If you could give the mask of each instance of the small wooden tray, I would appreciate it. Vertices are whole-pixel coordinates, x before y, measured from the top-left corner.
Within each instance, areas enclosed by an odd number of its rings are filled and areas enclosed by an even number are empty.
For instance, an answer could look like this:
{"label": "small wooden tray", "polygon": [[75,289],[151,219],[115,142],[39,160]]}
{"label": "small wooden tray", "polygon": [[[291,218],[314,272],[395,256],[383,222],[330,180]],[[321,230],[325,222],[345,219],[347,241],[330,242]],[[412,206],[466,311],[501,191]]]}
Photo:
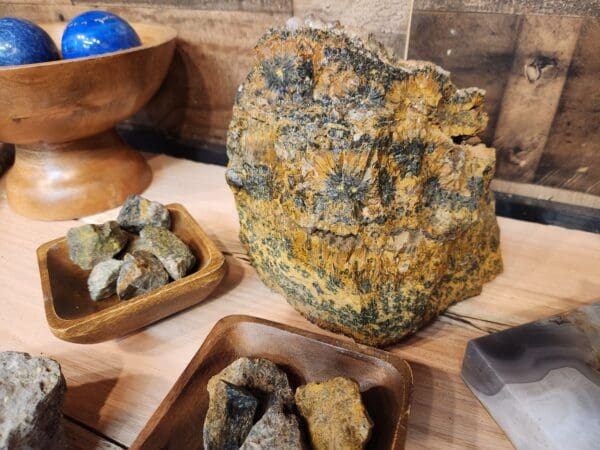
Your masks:
{"label": "small wooden tray", "polygon": [[89,272],[80,268],[69,259],[67,241],[64,237],[46,243],[38,248],[37,253],[47,322],[53,334],[63,340],[79,343],[96,343],[120,337],[200,302],[208,296],[223,278],[226,270],[225,258],[184,207],[178,204],[166,205],[170,212],[173,232],[189,246],[199,261],[191,274],[149,293],[122,302],[116,295],[106,299],[94,301],[90,298],[87,287],[87,279]]}
{"label": "small wooden tray", "polygon": [[218,322],[209,334],[201,347],[133,444],[131,450],[167,449],[188,450],[203,448],[202,428],[208,406],[209,398],[206,388],[209,379],[240,356],[268,358],[286,371],[293,388],[308,382],[321,381],[337,376],[348,376],[359,383],[366,407],[374,423],[373,434],[367,448],[381,450],[385,449],[398,450],[404,447],[412,384],[412,372],[407,363],[395,355],[376,349],[300,330],[289,326],[247,316],[228,316]]}

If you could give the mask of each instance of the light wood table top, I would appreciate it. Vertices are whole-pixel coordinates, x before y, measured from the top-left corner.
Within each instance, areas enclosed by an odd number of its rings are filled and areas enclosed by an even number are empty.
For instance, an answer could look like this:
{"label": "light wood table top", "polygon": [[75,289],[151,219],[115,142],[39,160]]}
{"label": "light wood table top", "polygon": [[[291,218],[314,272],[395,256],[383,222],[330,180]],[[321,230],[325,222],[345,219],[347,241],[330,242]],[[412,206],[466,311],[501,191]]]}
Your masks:
{"label": "light wood table top", "polygon": [[[238,239],[238,223],[233,197],[224,181],[224,168],[163,156],[152,156],[149,161],[154,171],[154,180],[144,196],[165,203],[179,202],[186,207],[226,256],[229,270],[225,280],[208,300],[192,308],[118,340],[92,345],[71,344],[55,338],[47,328],[35,251],[40,244],[63,235],[78,221],[40,222],[20,217],[8,208],[2,179],[0,185],[0,350],[13,350],[51,356],[61,363],[68,385],[65,412],[69,438],[77,448],[124,448],[131,444],[197,350],[212,327],[223,315],[248,314],[327,334],[308,322],[292,309],[281,296],[269,290],[259,279]],[[407,359],[413,368],[415,386],[406,448],[495,448],[511,448],[511,444],[497,425],[460,379],[460,370],[467,341],[481,335],[572,309],[600,299],[600,235],[508,219],[499,217],[505,272],[483,288],[483,294],[452,306],[449,311],[413,336],[387,349]],[[113,212],[91,219],[99,221],[116,216]]]}

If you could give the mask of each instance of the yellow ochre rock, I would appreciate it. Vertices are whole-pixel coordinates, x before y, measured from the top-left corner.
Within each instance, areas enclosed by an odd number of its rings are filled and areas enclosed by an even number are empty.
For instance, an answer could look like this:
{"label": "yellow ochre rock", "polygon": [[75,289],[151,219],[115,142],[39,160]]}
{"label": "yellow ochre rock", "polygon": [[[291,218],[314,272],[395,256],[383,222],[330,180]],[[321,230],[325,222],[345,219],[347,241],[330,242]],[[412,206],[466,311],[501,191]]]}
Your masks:
{"label": "yellow ochre rock", "polygon": [[301,386],[296,390],[295,397],[297,407],[307,424],[311,443],[314,450],[362,450],[369,439],[373,425],[362,402],[358,384],[349,378],[341,377],[336,377],[321,383],[311,383]]}
{"label": "yellow ochre rock", "polygon": [[339,26],[314,27],[295,24],[267,31],[255,48],[256,62],[238,91],[227,141],[229,161],[226,178],[235,195],[240,223],[240,235],[254,266],[265,283],[285,295],[289,303],[312,322],[370,345],[388,345],[417,330],[452,304],[481,292],[482,284],[494,278],[502,269],[494,199],[489,187],[495,168],[495,149],[471,143],[486,126],[487,116],[483,110],[484,92],[476,88],[456,89],[445,71],[432,63],[392,59],[378,43],[348,36]]}

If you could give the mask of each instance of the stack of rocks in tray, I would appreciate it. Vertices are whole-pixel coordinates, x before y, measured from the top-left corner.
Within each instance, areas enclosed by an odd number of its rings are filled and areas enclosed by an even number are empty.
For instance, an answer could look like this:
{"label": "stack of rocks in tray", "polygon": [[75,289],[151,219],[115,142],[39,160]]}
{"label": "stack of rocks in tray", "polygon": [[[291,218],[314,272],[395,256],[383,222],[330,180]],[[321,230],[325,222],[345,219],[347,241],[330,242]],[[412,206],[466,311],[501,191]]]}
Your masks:
{"label": "stack of rocks in tray", "polygon": [[188,274],[197,260],[188,246],[171,231],[171,221],[168,209],[160,203],[148,200],[138,195],[128,197],[119,213],[117,220],[98,225],[90,224],[70,229],[67,234],[67,240],[70,259],[82,269],[91,271],[88,280],[88,289],[93,300],[108,298],[116,293],[123,300],[147,293],[166,284],[171,280],[178,280]]}
{"label": "stack of rocks in tray", "polygon": [[[207,388],[210,396],[209,406],[204,423],[203,441],[205,450],[226,450],[230,449],[251,450],[306,450],[310,448],[317,450],[326,450],[334,448],[353,450],[363,449],[370,438],[373,425],[362,402],[359,387],[356,382],[348,378],[336,377],[321,383],[309,383],[298,388],[294,395],[286,374],[272,362],[266,359],[241,357],[235,361],[209,380]],[[303,428],[303,423],[307,425],[308,439]],[[303,421],[295,412],[296,407]]]}
{"label": "stack of rocks in tray", "polygon": [[26,353],[6,351],[0,353],[0,449],[36,449],[55,450],[64,449],[66,445],[62,422],[62,412],[66,388],[66,384],[59,365],[56,361],[45,357],[32,357]]}

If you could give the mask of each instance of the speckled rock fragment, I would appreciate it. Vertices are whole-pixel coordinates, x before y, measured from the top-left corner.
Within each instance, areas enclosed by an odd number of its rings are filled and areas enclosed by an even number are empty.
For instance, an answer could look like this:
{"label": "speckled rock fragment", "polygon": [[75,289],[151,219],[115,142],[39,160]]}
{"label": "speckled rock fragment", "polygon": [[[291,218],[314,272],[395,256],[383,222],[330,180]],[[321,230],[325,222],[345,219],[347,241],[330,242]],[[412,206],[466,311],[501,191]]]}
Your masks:
{"label": "speckled rock fragment", "polygon": [[148,200],[138,195],[130,195],[124,203],[117,217],[117,222],[124,228],[130,231],[138,232],[146,226],[150,225],[170,229],[171,223],[169,211],[165,206],[158,202]]}
{"label": "speckled rock fragment", "polygon": [[69,256],[72,261],[84,270],[90,270],[98,263],[111,258],[122,250],[127,243],[128,236],[126,232],[120,228],[117,222],[110,221],[100,225],[92,224],[88,224],[69,229],[67,233],[67,240],[69,252]]}
{"label": "speckled rock fragment", "polygon": [[240,222],[240,238],[264,283],[284,294],[289,303],[312,322],[370,345],[388,345],[413,332],[454,303],[479,293],[484,283],[494,278],[502,269],[494,201],[489,185],[495,169],[495,149],[466,142],[485,128],[484,92],[476,88],[456,89],[445,71],[428,62],[393,60],[378,43],[348,36],[340,27],[326,26],[319,29],[297,24],[268,31],[255,46],[255,64],[239,89],[227,138],[228,166],[225,177],[234,193]]}
{"label": "speckled rock fragment", "polygon": [[254,417],[258,407],[258,400],[244,389],[233,385],[225,381],[218,380],[214,385],[210,395],[209,406],[203,428],[204,449],[209,450],[237,450],[241,446],[253,425]]}
{"label": "speckled rock fragment", "polygon": [[210,379],[207,386],[207,390],[212,397],[218,381],[225,381],[234,385],[248,389],[252,391],[258,391],[267,396],[266,400],[269,405],[280,403],[287,407],[291,407],[293,403],[293,394],[286,374],[272,362],[268,360],[260,358],[249,358],[243,357],[236,360]]}
{"label": "speckled rock fragment", "polygon": [[302,435],[298,419],[293,413],[285,413],[282,403],[277,403],[268,408],[267,410],[258,422],[253,426],[240,449],[241,450],[302,450],[306,448],[303,442]]}
{"label": "speckled rock fragment", "polygon": [[117,293],[122,300],[127,299],[150,292],[168,283],[169,277],[162,264],[155,256],[148,252],[140,250],[136,251],[131,254],[126,254],[117,279]]}
{"label": "speckled rock fragment", "polygon": [[364,448],[370,437],[373,424],[363,404],[358,384],[349,378],[336,377],[321,383],[311,383],[301,386],[296,390],[295,397],[297,407],[307,424],[313,450],[359,450]]}
{"label": "speckled rock fragment", "polygon": [[195,263],[196,259],[188,246],[172,232],[162,227],[146,226],[140,233],[141,241],[139,245],[157,257],[163,265],[171,277],[175,280],[182,278],[187,275]]}
{"label": "speckled rock fragment", "polygon": [[114,259],[110,259],[96,264],[89,275],[87,282],[91,298],[95,301],[109,297],[116,293],[116,288],[117,280],[123,261]]}
{"label": "speckled rock fragment", "polygon": [[7,351],[0,353],[0,449],[23,449],[62,450],[66,447],[63,433],[62,412],[66,384],[58,363],[50,358],[40,357],[33,357],[25,353]]}

